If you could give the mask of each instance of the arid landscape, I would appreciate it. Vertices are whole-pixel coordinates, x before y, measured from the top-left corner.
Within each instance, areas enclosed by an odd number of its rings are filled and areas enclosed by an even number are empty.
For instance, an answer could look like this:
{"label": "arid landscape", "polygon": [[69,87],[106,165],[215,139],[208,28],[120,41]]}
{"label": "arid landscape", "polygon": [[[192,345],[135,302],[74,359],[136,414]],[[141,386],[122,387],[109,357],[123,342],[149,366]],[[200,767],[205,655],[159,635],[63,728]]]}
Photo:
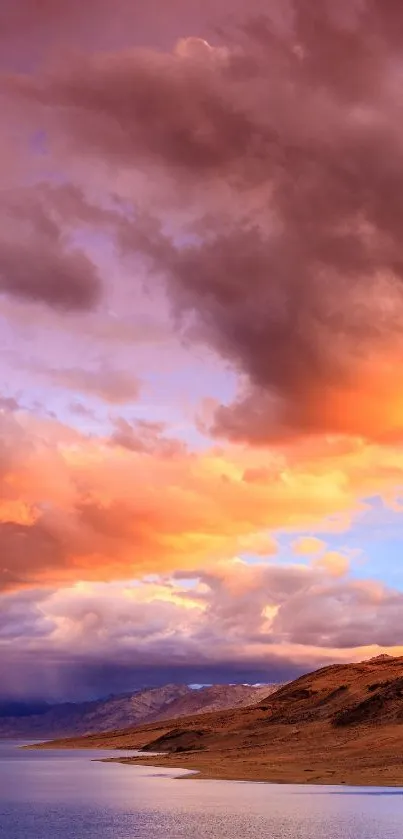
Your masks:
{"label": "arid landscape", "polygon": [[100,732],[193,714],[247,706],[256,703],[263,697],[276,689],[277,685],[255,686],[243,684],[206,686],[194,690],[188,685],[169,684],[162,687],[148,688],[133,692],[88,702],[64,703],[44,706],[29,714],[29,707],[19,709],[19,716],[15,715],[6,708],[0,711],[0,738],[16,738],[61,737]]}
{"label": "arid landscape", "polygon": [[[403,657],[381,656],[361,663],[329,666],[304,676],[282,687],[255,706],[219,712],[201,714],[83,738],[45,743],[42,748],[78,748],[143,749],[144,756],[126,757],[123,762],[128,764],[141,763],[198,770],[201,777],[295,783],[403,786]],[[147,756],[147,751],[167,753],[159,756]]]}
{"label": "arid landscape", "polygon": [[403,0],[0,0],[0,759],[0,839],[403,839]]}

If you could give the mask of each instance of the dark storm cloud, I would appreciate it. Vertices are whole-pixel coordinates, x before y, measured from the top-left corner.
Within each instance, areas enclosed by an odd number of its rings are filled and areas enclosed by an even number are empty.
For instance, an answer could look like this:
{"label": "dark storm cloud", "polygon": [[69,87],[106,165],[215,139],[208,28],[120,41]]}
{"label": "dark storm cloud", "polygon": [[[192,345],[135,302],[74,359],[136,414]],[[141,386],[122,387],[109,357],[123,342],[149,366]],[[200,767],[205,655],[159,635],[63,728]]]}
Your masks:
{"label": "dark storm cloud", "polygon": [[22,695],[61,698],[81,698],[126,690],[144,685],[161,685],[167,682],[215,682],[283,680],[336,659],[336,652],[346,658],[359,655],[360,648],[394,648],[402,644],[401,621],[402,593],[373,582],[333,577],[323,566],[250,566],[240,563],[224,563],[208,571],[200,572],[193,581],[202,585],[188,587],[190,571],[178,572],[174,578],[160,578],[159,583],[144,581],[141,587],[95,586],[48,591],[12,593],[1,597],[0,640],[2,652],[0,671],[3,695]]}
{"label": "dark storm cloud", "polygon": [[46,699],[52,701],[82,701],[149,687],[157,687],[169,684],[214,684],[282,682],[296,677],[304,672],[304,666],[269,658],[265,664],[251,661],[241,665],[229,662],[213,666],[194,664],[173,665],[165,662],[140,666],[124,660],[104,661],[85,660],[79,661],[59,659],[55,656],[41,653],[40,659],[33,654],[4,656],[0,665],[0,699]]}
{"label": "dark storm cloud", "polygon": [[[196,318],[194,334],[210,344],[246,378],[246,390],[235,405],[218,410],[214,430],[235,438],[261,442],[279,435],[320,431],[348,431],[352,421],[333,403],[359,386],[362,367],[372,355],[394,362],[402,356],[400,338],[403,315],[401,233],[403,222],[403,143],[400,127],[403,109],[400,87],[403,10],[400,4],[372,1],[335,12],[328,3],[297,1],[287,27],[277,28],[269,19],[254,19],[240,32],[237,47],[213,49],[195,39],[182,42],[174,54],[135,49],[107,54],[87,55],[32,77],[8,79],[8,90],[41,110],[51,135],[68,138],[69,153],[89,160],[89,154],[119,169],[145,167],[150,176],[170,175],[177,194],[173,202],[188,200],[193,208],[200,198],[198,225],[192,229],[199,243],[178,248],[161,236],[139,237],[135,222],[121,221],[120,240],[127,250],[149,254],[155,266],[167,274],[176,310]],[[384,433],[385,416],[373,427],[369,418],[357,420],[359,434]],[[225,210],[218,209],[224,178],[229,197]]]}
{"label": "dark storm cloud", "polygon": [[69,187],[49,188],[44,184],[25,189],[5,190],[0,199],[0,291],[19,298],[46,303],[55,308],[63,310],[85,310],[94,307],[100,296],[101,287],[96,268],[83,251],[73,243],[71,236],[79,227],[88,222],[88,209],[79,191]]}

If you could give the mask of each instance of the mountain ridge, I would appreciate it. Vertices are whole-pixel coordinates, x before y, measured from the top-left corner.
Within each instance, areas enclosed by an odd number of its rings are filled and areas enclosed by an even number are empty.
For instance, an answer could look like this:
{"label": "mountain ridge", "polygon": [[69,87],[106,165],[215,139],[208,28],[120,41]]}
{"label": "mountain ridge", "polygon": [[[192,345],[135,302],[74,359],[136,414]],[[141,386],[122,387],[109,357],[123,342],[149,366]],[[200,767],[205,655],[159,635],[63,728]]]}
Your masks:
{"label": "mountain ridge", "polygon": [[[144,726],[45,745],[52,748],[97,748],[142,749],[143,756],[129,756],[118,761],[131,764],[138,763],[198,770],[200,777],[294,783],[336,784],[388,786],[403,786],[403,657],[374,659],[356,663],[331,665],[300,677],[261,699],[256,705],[155,722]],[[148,757],[147,751],[165,753]]]}
{"label": "mountain ridge", "polygon": [[158,688],[146,688],[138,691],[80,703],[63,703],[51,706],[37,714],[28,714],[13,716],[7,714],[0,718],[0,738],[23,737],[34,738],[75,736],[101,732],[154,721],[168,717],[173,718],[203,711],[214,711],[232,707],[241,707],[258,701],[266,690],[270,691],[274,686],[230,685],[219,685],[203,686],[197,689],[184,685],[169,684]]}

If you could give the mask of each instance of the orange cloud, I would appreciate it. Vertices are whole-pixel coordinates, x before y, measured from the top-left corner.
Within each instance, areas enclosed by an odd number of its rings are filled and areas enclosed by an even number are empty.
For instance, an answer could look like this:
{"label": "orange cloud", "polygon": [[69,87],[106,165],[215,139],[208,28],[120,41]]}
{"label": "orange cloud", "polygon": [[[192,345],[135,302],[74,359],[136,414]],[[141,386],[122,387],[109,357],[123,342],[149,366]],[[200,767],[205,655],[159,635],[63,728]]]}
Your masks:
{"label": "orange cloud", "polygon": [[324,570],[331,576],[336,577],[342,577],[346,575],[350,566],[350,562],[347,556],[337,551],[328,551],[319,558],[315,560],[315,566]]}
{"label": "orange cloud", "polygon": [[294,551],[297,555],[305,556],[314,555],[318,554],[324,550],[326,546],[325,542],[315,537],[304,536],[292,543],[292,547]]}
{"label": "orange cloud", "polygon": [[[10,414],[0,414],[4,452],[0,457],[0,555],[4,557],[1,578],[3,587],[79,580],[102,580],[129,577],[216,562],[247,551],[264,557],[276,552],[271,532],[282,528],[302,534],[293,546],[300,555],[314,554],[326,546],[321,541],[305,535],[303,531],[348,529],[353,516],[364,508],[362,499],[379,493],[391,502],[403,481],[403,455],[398,449],[351,440],[349,445],[330,439],[259,452],[238,447],[214,448],[192,454],[184,447],[148,446],[127,449],[107,438],[86,437],[52,420],[41,422],[21,413],[18,420]],[[328,570],[341,575],[347,561],[328,552],[323,560]]]}

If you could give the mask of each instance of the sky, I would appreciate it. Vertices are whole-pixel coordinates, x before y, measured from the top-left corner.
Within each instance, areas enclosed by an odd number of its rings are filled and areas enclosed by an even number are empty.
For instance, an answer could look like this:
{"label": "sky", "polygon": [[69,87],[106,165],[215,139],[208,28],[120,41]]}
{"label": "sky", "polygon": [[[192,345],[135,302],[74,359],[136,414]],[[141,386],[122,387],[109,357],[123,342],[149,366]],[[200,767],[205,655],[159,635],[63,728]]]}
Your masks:
{"label": "sky", "polygon": [[2,0],[0,16],[0,696],[77,700],[168,682],[268,682],[287,679],[329,663],[359,660],[384,652],[403,655],[403,527],[403,95],[403,5],[397,0],[280,0],[170,0],[87,0]]}

